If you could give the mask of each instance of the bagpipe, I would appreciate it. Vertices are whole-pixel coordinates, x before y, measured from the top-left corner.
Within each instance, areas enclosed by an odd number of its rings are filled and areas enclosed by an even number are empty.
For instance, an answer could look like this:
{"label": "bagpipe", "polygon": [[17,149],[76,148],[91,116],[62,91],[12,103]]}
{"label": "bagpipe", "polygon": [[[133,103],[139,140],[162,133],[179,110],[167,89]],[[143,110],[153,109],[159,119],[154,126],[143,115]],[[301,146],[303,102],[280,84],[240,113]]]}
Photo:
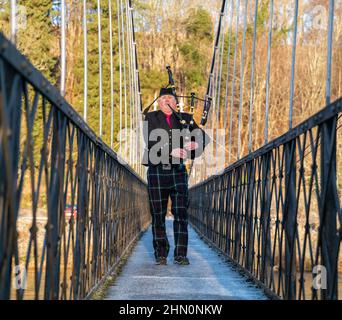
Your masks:
{"label": "bagpipe", "polygon": [[[180,96],[176,94],[175,84],[171,68],[168,64],[165,69],[167,69],[169,82],[166,88],[171,88],[172,94],[175,98],[176,102],[176,111],[169,105],[169,107],[172,111],[175,116],[179,121],[181,125],[181,127],[185,132],[184,138],[185,142],[190,142],[191,138],[190,132],[192,131],[194,122],[193,118],[195,110],[195,102],[196,100],[204,103],[203,111],[200,124],[200,127],[203,128],[207,121],[212,101],[211,97],[207,92],[205,99],[202,99],[196,96],[195,92],[191,92],[190,96]],[[182,117],[182,113],[180,107],[179,98],[190,99],[190,119],[188,122]],[[148,112],[150,108],[155,102],[159,97],[159,95],[149,106],[144,109],[143,114],[145,117]],[[188,177],[190,177],[193,164],[193,160],[191,160]]]}
{"label": "bagpipe", "polygon": [[[173,113],[180,122],[182,126],[182,128],[186,129],[191,130],[194,122],[193,117],[195,109],[195,100],[199,101],[204,102],[203,112],[202,114],[200,126],[202,127],[206,124],[208,117],[209,111],[211,106],[212,98],[207,94],[205,100],[195,96],[197,95],[192,91],[190,96],[181,96],[176,94],[175,81],[174,83],[173,74],[169,65],[166,66],[168,74],[169,82],[166,88],[171,88],[173,96],[175,97],[176,102],[177,110],[175,110],[169,106]],[[190,111],[189,113],[191,117],[189,122],[185,121],[182,116],[182,112],[180,111],[180,107],[179,98],[190,99]],[[144,109],[143,114],[145,117],[148,112],[150,108],[156,101],[159,97],[155,98],[150,105]]]}

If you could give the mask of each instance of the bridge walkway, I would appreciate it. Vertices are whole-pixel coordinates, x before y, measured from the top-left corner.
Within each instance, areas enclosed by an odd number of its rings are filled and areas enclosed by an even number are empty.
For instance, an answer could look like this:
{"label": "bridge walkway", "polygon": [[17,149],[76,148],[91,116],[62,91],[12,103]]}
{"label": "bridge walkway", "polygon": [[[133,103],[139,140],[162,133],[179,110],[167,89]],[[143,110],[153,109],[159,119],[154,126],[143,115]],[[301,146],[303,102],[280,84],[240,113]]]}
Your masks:
{"label": "bridge walkway", "polygon": [[174,239],[173,234],[173,219],[166,219],[166,228],[168,237],[170,244],[170,250],[168,260],[168,264],[164,266],[154,264],[151,225],[142,236],[132,251],[132,253],[127,262],[113,284],[109,286],[105,300],[197,300],[265,300],[267,298],[261,289],[257,287],[248,279],[236,271],[232,265],[204,242],[189,224],[189,238],[188,257],[190,261],[190,265],[185,266],[175,265],[173,262]]}

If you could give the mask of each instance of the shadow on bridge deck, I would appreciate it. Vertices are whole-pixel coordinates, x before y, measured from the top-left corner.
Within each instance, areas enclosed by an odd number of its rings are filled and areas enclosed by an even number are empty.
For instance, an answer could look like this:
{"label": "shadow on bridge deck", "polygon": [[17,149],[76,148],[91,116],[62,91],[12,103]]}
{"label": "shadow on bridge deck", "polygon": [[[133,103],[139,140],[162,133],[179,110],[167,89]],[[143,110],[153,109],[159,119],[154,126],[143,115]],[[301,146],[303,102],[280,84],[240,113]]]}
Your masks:
{"label": "shadow on bridge deck", "polygon": [[173,226],[173,220],[166,219],[166,222],[168,238],[171,245],[168,260],[168,266],[155,265],[153,251],[151,225],[136,245],[121,273],[116,279],[114,284],[110,285],[105,296],[105,300],[119,300],[123,299],[132,300],[170,300],[174,299],[195,300],[242,300],[246,299],[251,300],[267,299],[262,290],[256,287],[244,277],[233,270],[232,266],[220,257],[214,250],[210,249],[208,245],[203,242],[193,228],[189,224],[189,243],[188,256],[191,264],[187,266],[181,266],[173,264],[173,251],[174,247]]}

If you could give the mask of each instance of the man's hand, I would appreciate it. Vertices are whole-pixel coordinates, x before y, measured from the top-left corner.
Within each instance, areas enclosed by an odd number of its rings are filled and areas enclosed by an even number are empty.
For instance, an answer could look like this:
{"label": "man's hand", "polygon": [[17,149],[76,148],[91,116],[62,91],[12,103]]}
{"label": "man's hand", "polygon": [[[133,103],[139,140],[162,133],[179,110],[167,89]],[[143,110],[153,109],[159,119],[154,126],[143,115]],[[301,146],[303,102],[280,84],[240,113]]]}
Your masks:
{"label": "man's hand", "polygon": [[181,148],[177,148],[172,150],[171,155],[172,156],[176,158],[186,159],[187,155],[187,151],[185,149]]}
{"label": "man's hand", "polygon": [[192,141],[193,142],[189,142],[185,143],[184,148],[189,151],[197,149],[199,146],[200,145],[196,142]]}

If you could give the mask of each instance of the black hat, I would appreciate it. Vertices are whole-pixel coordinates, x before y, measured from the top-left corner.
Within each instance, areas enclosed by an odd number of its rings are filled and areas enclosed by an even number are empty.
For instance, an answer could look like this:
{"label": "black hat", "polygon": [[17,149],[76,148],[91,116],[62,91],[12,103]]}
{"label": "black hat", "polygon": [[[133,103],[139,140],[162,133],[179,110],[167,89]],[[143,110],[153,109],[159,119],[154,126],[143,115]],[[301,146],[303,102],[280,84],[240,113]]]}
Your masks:
{"label": "black hat", "polygon": [[170,95],[174,96],[173,91],[172,93],[172,88],[161,88],[160,91],[159,97],[166,95]]}

